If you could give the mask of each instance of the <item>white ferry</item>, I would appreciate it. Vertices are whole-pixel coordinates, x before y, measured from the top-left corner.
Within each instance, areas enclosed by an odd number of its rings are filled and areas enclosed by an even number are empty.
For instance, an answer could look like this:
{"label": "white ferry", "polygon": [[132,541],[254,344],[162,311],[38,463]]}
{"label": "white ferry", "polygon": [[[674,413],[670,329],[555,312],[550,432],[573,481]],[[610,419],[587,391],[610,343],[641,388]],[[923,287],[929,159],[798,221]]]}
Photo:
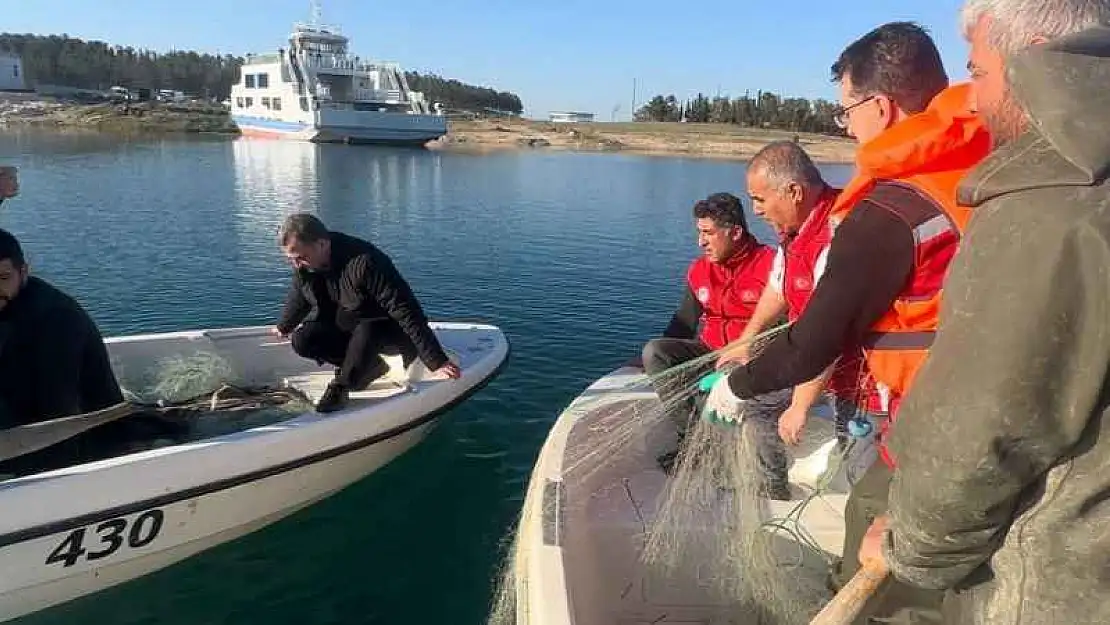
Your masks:
{"label": "white ferry", "polygon": [[231,117],[244,135],[275,137],[320,142],[396,144],[420,145],[447,134],[446,118],[439,103],[433,107],[421,93],[410,89],[402,69],[398,64],[365,61],[348,53],[348,38],[340,34],[338,28],[320,24],[320,2],[312,1],[312,24],[296,23],[287,49],[279,48],[275,54],[247,55],[237,84],[232,87],[230,99]]}

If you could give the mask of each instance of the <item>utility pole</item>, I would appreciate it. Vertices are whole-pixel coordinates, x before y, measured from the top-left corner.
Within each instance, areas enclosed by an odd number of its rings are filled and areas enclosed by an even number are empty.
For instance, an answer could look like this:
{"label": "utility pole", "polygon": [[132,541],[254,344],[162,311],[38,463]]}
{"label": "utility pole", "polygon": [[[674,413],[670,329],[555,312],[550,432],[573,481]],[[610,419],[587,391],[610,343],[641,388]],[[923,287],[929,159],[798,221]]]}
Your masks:
{"label": "utility pole", "polygon": [[635,121],[636,108],[637,90],[637,80],[635,77],[633,80],[633,89],[632,102],[631,115],[632,121]]}

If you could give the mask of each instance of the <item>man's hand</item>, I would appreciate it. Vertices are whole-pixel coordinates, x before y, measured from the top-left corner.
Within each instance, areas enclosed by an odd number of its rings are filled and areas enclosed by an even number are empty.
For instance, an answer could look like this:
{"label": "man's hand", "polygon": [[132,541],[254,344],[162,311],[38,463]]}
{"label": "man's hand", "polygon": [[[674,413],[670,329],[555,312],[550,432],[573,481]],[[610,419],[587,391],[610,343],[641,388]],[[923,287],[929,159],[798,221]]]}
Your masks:
{"label": "man's hand", "polygon": [[802,433],[808,417],[808,409],[792,405],[780,415],[778,426],[778,433],[783,442],[789,445],[796,445],[800,442]]}
{"label": "man's hand", "polygon": [[276,325],[269,330],[271,335],[277,338],[286,338],[290,335],[282,332]]}
{"label": "man's hand", "polygon": [[716,362],[716,368],[720,370],[732,364],[746,365],[751,359],[750,349],[751,345],[751,341],[746,340],[734,346],[727,347],[720,353]]}
{"label": "man's hand", "polygon": [[858,558],[862,568],[877,573],[890,571],[882,551],[882,546],[885,535],[889,527],[890,517],[885,514],[875,518],[865,534],[858,553]]}
{"label": "man's hand", "polygon": [[709,421],[733,424],[738,424],[742,420],[745,402],[733,393],[728,382],[728,375],[718,372],[714,372],[702,379],[703,388],[708,383],[712,384],[702,412],[702,417]]}
{"label": "man's hand", "polygon": [[434,372],[437,373],[435,374],[444,376],[450,379],[457,379],[461,377],[461,368],[455,363],[448,360],[448,363],[442,366]]}

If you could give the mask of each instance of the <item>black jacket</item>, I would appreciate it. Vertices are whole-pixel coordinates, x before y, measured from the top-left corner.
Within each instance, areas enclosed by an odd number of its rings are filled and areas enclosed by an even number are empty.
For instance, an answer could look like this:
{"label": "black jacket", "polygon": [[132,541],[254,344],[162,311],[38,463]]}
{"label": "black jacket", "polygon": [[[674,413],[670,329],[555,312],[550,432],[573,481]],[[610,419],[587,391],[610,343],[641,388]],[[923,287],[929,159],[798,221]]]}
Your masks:
{"label": "black jacket", "polygon": [[41,279],[32,276],[16,298],[0,311],[0,400],[3,404],[2,427],[12,427],[101,409],[122,401],[122,392],[114,375],[103,339],[93,320],[74,299]]}
{"label": "black jacket", "polygon": [[446,364],[448,359],[437,338],[429,326],[425,313],[411,289],[387,255],[371,243],[339,232],[331,232],[331,260],[329,269],[317,272],[302,270],[295,271],[277,328],[286,335],[304,321],[333,323],[345,331],[351,331],[361,321],[372,321],[384,324],[383,331],[401,330],[413,343],[427,368],[434,370]]}

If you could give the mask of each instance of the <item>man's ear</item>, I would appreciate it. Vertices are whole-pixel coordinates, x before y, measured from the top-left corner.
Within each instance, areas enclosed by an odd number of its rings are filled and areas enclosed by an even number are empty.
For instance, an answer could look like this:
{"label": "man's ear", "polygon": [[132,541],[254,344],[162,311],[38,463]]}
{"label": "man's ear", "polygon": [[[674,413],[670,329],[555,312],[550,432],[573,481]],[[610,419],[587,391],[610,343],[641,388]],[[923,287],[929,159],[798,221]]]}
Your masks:
{"label": "man's ear", "polygon": [[787,187],[787,196],[796,204],[800,205],[804,200],[804,190],[801,185],[796,182],[790,182]]}

